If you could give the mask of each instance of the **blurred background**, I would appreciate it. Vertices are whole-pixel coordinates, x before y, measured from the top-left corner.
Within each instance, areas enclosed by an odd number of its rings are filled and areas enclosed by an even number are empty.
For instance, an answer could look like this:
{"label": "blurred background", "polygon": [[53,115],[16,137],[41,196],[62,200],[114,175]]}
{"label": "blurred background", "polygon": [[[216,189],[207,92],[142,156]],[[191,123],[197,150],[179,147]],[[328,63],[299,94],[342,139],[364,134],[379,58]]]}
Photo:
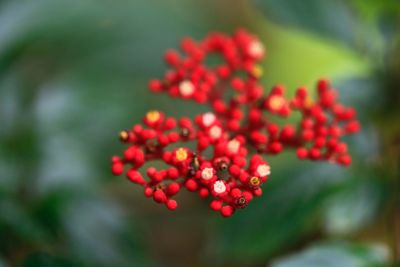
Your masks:
{"label": "blurred background", "polygon": [[[282,267],[357,267],[398,266],[400,255],[400,37],[400,2],[396,0],[292,0],[205,0],[201,1],[175,0],[166,1],[156,0],[137,1],[121,0],[47,0],[25,1],[1,0],[0,5],[0,267],[21,266],[100,266],[123,267],[127,266],[174,267],[186,266],[249,267],[263,266]],[[210,31],[232,32],[238,27],[243,27],[260,36],[268,51],[268,57],[263,63],[265,71],[263,83],[267,89],[279,82],[288,86],[290,95],[300,85],[312,86],[320,76],[330,76],[344,103],[356,107],[363,126],[362,133],[347,139],[354,162],[348,169],[323,163],[299,162],[291,152],[267,159],[272,167],[272,176],[264,188],[266,193],[246,209],[238,212],[232,218],[224,219],[208,209],[207,203],[190,194],[180,194],[180,208],[172,213],[142,196],[142,189],[129,183],[122,177],[114,178],[110,172],[110,156],[121,151],[123,147],[118,141],[117,132],[139,121],[148,109],[158,108],[170,115],[194,114],[205,108],[192,103],[172,100],[163,95],[152,95],[146,88],[148,79],[160,76],[165,69],[162,59],[164,49],[177,47],[178,39],[188,35],[200,40]]]}

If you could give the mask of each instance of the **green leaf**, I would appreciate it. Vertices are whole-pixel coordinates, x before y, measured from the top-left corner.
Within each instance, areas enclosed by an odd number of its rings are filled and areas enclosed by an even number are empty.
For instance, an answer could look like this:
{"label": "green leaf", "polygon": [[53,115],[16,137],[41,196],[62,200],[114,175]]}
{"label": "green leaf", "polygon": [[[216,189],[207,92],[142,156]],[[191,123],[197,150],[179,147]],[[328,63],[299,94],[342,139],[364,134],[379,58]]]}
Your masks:
{"label": "green leaf", "polygon": [[366,58],[337,41],[321,38],[315,35],[298,30],[286,28],[272,23],[266,19],[262,19],[261,28],[263,41],[265,42],[267,48],[268,54],[264,64],[265,71],[264,84],[268,86],[272,86],[277,83],[283,83],[293,90],[299,86],[306,85],[310,87],[314,87],[317,80],[321,77],[328,77],[334,79],[341,79],[358,76],[364,76],[370,73],[371,69],[371,62]]}
{"label": "green leaf", "polygon": [[314,245],[298,253],[278,259],[272,263],[271,267],[349,267],[381,267],[388,266],[388,247],[380,245],[366,244],[360,244],[344,242],[326,242]]}

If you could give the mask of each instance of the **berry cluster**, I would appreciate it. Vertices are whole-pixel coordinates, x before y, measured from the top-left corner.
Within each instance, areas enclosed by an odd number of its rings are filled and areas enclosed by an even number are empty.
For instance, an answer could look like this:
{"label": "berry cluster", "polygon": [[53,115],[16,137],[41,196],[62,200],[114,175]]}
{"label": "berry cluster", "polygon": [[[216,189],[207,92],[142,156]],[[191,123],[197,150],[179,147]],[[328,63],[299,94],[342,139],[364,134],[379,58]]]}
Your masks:
{"label": "berry cluster", "polygon": [[[143,186],[145,196],[153,198],[156,202],[165,204],[168,209],[175,210],[178,205],[174,197],[183,187],[192,192],[197,192],[202,198],[211,197],[210,207],[225,217],[231,216],[235,210],[246,207],[253,198],[262,195],[261,185],[267,180],[270,173],[270,165],[263,159],[262,154],[277,154],[286,148],[296,148],[298,159],[324,160],[343,165],[349,165],[351,161],[346,144],[339,139],[343,136],[359,131],[360,126],[353,108],[345,107],[337,102],[337,93],[325,78],[317,82],[317,98],[313,100],[305,87],[298,88],[294,97],[290,99],[285,96],[285,88],[281,85],[276,85],[267,95],[259,82],[263,70],[257,64],[265,55],[265,50],[259,39],[243,30],[238,30],[232,37],[219,33],[212,33],[200,42],[185,37],[181,42],[182,53],[168,49],[165,54],[165,61],[170,67],[162,79],[151,80],[148,87],[155,92],[165,92],[172,96],[210,105],[212,111],[197,115],[193,120],[185,117],[178,119],[170,117],[159,111],[151,111],[146,114],[143,121],[145,126],[138,124],[120,133],[120,140],[129,145],[121,157],[115,155],[112,159],[112,171],[114,175],[122,175],[126,170],[126,175],[131,182]],[[298,125],[279,125],[273,121],[273,117],[289,117],[295,110],[300,113],[301,119]],[[158,170],[152,166],[147,168],[147,179],[138,171],[145,163],[151,161],[162,161],[166,167]]]}

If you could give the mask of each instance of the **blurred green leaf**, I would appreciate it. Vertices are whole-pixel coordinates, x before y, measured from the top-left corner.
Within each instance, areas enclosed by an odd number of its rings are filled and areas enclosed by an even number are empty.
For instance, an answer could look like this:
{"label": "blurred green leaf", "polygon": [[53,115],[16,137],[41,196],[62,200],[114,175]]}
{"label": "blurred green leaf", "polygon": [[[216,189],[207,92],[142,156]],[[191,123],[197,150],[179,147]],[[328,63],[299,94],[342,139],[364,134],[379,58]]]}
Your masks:
{"label": "blurred green leaf", "polygon": [[271,267],[351,267],[381,267],[388,266],[388,248],[380,245],[362,244],[355,244],[344,242],[329,242],[327,243],[322,243],[314,245],[299,253],[278,259],[271,264]]}
{"label": "blurred green leaf", "polygon": [[349,44],[353,44],[358,36],[354,35],[354,30],[357,26],[358,21],[349,7],[349,1],[337,0],[326,2],[315,0],[305,0],[301,1],[285,0],[280,1],[270,0],[255,0],[255,6],[269,18],[278,23],[299,29],[312,31],[320,36],[340,40]]}
{"label": "blurred green leaf", "polygon": [[371,62],[366,58],[336,41],[322,38],[311,34],[292,29],[283,28],[264,19],[260,18],[260,22],[261,28],[268,52],[268,58],[265,62],[265,76],[263,80],[268,88],[278,83],[282,83],[288,87],[292,92],[299,86],[306,85],[313,89],[317,80],[321,77],[328,77],[333,79],[364,76],[371,72]]}
{"label": "blurred green leaf", "polygon": [[0,258],[0,267],[8,267],[8,265],[4,262],[2,258]]}
{"label": "blurred green leaf", "polygon": [[329,234],[336,236],[345,236],[358,231],[370,223],[377,215],[381,200],[381,195],[382,185],[368,177],[364,177],[357,180],[335,195],[328,202],[325,211],[325,226]]}
{"label": "blurred green leaf", "polygon": [[51,256],[50,254],[43,252],[37,252],[28,256],[21,266],[22,267],[36,267],[40,266],[41,267],[68,267],[77,266],[77,264],[75,261],[74,263],[72,259],[66,259],[64,258]]}

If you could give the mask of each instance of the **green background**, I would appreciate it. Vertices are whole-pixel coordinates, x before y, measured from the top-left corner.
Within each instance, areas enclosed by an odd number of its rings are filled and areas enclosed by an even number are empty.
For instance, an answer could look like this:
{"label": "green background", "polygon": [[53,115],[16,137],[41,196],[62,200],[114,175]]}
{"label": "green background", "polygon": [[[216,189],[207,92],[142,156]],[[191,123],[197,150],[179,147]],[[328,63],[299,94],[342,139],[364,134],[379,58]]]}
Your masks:
{"label": "green background", "polygon": [[[42,0],[30,1],[2,0],[0,4],[0,266],[110,266],[114,267],[135,266],[215,266],[330,267],[395,266],[400,258],[400,189],[399,182],[400,146],[400,2],[395,0],[291,0],[209,0],[205,1],[171,0],[130,1],[126,0]],[[146,88],[148,79],[161,76],[165,69],[162,59],[164,49],[177,47],[178,40],[187,35],[201,40],[209,31],[232,32],[240,26],[258,35],[269,53],[263,64],[265,74],[262,82],[267,89],[277,83],[286,84],[290,95],[300,85],[312,86],[319,77],[330,77],[343,102],[356,108],[363,127],[362,132],[347,139],[353,159],[352,167],[343,168],[323,163],[299,162],[292,151],[267,159],[272,167],[272,177],[265,186],[265,194],[231,218],[224,219],[209,210],[206,203],[188,192],[180,195],[180,208],[173,213],[143,197],[142,189],[131,184],[121,177],[115,178],[110,174],[110,156],[124,149],[117,139],[118,131],[138,122],[146,111],[156,108],[175,116],[195,114],[206,109],[193,103],[169,99],[166,95],[153,95]]]}

